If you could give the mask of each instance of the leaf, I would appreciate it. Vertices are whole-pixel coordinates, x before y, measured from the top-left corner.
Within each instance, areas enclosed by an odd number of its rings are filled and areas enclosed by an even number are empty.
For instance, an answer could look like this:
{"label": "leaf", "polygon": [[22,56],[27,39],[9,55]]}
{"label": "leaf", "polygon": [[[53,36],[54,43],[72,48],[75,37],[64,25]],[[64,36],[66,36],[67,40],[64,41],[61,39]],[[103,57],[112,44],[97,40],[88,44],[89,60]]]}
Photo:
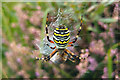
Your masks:
{"label": "leaf", "polygon": [[96,28],[88,27],[88,29],[87,27],[88,31],[97,32]]}
{"label": "leaf", "polygon": [[111,49],[114,49],[118,47],[119,45],[120,47],[120,42],[115,44],[108,50],[107,54],[108,58],[108,65],[107,63],[108,71],[108,77],[111,78],[112,78],[112,73],[113,69],[111,68],[113,68],[112,63],[112,57],[110,56],[111,52]]}
{"label": "leaf", "polygon": [[112,18],[111,18],[102,18],[98,20],[105,23],[107,23],[117,22],[117,20]]}
{"label": "leaf", "polygon": [[101,5],[98,5],[96,10],[95,11],[96,14],[101,14],[104,10],[105,6],[103,4],[99,4]]}

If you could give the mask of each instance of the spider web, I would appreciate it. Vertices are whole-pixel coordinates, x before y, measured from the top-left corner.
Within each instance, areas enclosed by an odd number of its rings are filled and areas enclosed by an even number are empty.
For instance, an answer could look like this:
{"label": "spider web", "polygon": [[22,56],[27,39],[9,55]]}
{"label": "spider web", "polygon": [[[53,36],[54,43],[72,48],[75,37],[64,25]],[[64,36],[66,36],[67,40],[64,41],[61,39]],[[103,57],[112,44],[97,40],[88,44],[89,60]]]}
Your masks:
{"label": "spider web", "polygon": [[[57,15],[55,16],[57,17],[52,17],[57,19],[55,21],[50,23],[48,27],[49,29],[49,36],[52,41],[53,39],[52,34],[53,36],[53,30],[59,26],[60,25],[64,24],[68,21],[69,21],[70,18],[75,18],[71,15],[74,15],[73,11],[74,12],[71,8],[69,9],[67,9],[63,11],[62,12],[60,8],[59,7]],[[49,44],[51,47],[55,47],[55,44],[51,43],[48,41],[47,40],[46,36],[43,40],[43,42],[39,41],[41,40],[36,40],[35,45],[36,46],[38,47],[41,54],[48,55],[53,52],[54,49],[52,49],[48,46],[45,44]],[[76,31],[78,30],[73,31],[75,30],[73,28],[72,30],[72,26],[69,26],[69,29],[70,33],[74,33]],[[75,38],[76,37],[74,37],[70,34],[71,37],[70,42]],[[78,46],[77,42],[76,44],[75,42],[74,46]],[[81,37],[78,37],[78,40],[81,40]],[[42,44],[42,46],[39,45]]]}
{"label": "spider web", "polygon": [[[52,34],[53,34],[53,30],[58,27],[58,26],[66,23],[68,19],[69,20],[72,16],[73,15],[72,11],[73,13],[72,9],[66,10],[63,12],[59,11],[61,10],[59,8],[57,16],[53,18],[57,18],[56,19],[53,23],[52,21],[48,27],[49,29],[49,37],[52,41],[53,39]],[[36,45],[34,46],[37,46],[39,50],[40,54],[46,55],[47,56],[55,50],[53,48],[52,50],[49,46],[45,45],[48,44],[52,47],[55,47],[55,44],[51,43],[48,41],[47,40],[46,36],[43,40],[44,41],[36,40],[34,44]],[[55,54],[50,60],[53,62],[58,64],[59,62],[60,64],[60,58],[61,60],[60,56]],[[72,26],[68,26],[70,27],[68,28],[72,30],[69,30],[71,34],[72,33],[74,32],[74,29],[72,29]],[[71,36],[70,42],[75,38]],[[74,46],[78,46],[77,42],[76,44],[75,42]],[[80,37],[79,36],[78,40],[82,39]],[[64,58],[67,58],[67,56],[64,56]],[[51,29],[52,31],[50,31]],[[67,49],[69,49],[68,47]],[[43,46],[40,46],[41,45]]]}
{"label": "spider web", "polygon": [[[40,52],[40,54],[47,55],[48,55],[53,52],[53,48],[52,50],[49,46],[45,45],[48,44],[52,47],[56,46],[55,45],[55,44],[48,42],[46,38],[44,38],[42,43],[40,40],[36,40],[34,44],[36,45],[34,46],[37,46]],[[53,40],[51,36],[50,38],[52,40]],[[40,46],[41,45],[43,46]]]}
{"label": "spider web", "polygon": [[[67,9],[63,11],[61,11],[60,7],[58,10],[58,14],[56,15],[57,16],[52,18],[57,19],[55,21],[50,23],[49,26],[50,30],[55,30],[53,29],[58,28],[59,25],[65,25],[67,21],[68,23],[69,19],[73,17],[72,15],[74,14],[72,10],[73,9]],[[72,26],[69,26],[69,28],[72,28]]]}

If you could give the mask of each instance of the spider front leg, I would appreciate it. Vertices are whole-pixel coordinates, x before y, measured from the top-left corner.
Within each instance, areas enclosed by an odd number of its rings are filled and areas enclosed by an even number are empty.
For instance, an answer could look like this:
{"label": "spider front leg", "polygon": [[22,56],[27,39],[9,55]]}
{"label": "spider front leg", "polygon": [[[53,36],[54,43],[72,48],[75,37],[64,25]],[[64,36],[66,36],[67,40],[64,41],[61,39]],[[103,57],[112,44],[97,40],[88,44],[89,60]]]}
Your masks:
{"label": "spider front leg", "polygon": [[81,22],[80,27],[76,36],[73,41],[68,43],[69,44],[75,43],[77,40],[81,31],[82,27],[82,21],[83,23],[82,19],[82,15],[80,20]]}
{"label": "spider front leg", "polygon": [[49,61],[52,56],[57,52],[58,52],[58,49],[55,49],[50,55],[44,58],[40,58],[36,57],[36,60]]}
{"label": "spider front leg", "polygon": [[52,48],[49,44],[45,44],[52,49],[55,49],[56,47],[57,46],[53,47]]}
{"label": "spider front leg", "polygon": [[48,21],[48,17],[49,13],[47,14],[46,25],[46,30],[47,40],[52,43],[55,43],[51,40],[50,40],[48,32],[48,24],[47,26]]}

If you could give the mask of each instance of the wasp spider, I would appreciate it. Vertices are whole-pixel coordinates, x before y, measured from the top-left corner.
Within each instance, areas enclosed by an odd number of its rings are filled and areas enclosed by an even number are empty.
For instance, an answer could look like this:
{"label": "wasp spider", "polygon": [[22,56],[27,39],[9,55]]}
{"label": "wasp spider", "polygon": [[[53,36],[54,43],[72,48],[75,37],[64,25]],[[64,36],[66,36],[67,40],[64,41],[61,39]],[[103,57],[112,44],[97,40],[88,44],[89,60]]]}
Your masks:
{"label": "wasp spider", "polygon": [[[83,58],[76,55],[72,52],[65,48],[68,47],[73,46],[73,42],[74,44],[77,40],[79,35],[82,28],[82,15],[80,20],[81,22],[81,23],[78,31],[76,36],[73,40],[73,41],[70,42],[70,33],[68,29],[69,28],[65,28],[67,27],[63,25],[60,25],[54,30],[53,35],[53,41],[49,38],[48,29],[48,25],[46,24],[46,29],[47,40],[51,43],[55,44],[55,47],[51,47],[48,43],[47,46],[48,46],[52,49],[56,49],[51,53],[50,52],[50,56],[49,54],[48,56],[44,58],[40,58],[36,57],[36,60],[49,61],[53,56],[57,54],[60,55],[61,58],[65,61],[66,60],[65,56],[67,55],[67,59],[72,60],[70,61],[75,62],[75,58],[79,59],[80,60]],[[47,14],[47,17],[46,22],[47,24],[48,20],[48,15],[50,14]]]}

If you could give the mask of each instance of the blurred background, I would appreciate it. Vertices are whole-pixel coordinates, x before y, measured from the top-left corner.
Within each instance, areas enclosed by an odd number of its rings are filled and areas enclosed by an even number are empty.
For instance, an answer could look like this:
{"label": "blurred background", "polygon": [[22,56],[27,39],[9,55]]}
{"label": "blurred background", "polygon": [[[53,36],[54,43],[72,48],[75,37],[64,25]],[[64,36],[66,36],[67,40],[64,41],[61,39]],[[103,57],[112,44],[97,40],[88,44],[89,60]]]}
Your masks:
{"label": "blurred background", "polygon": [[[77,2],[35,2],[29,3],[24,2],[20,3],[16,2],[3,2],[2,5],[2,32],[0,32],[0,35],[2,35],[2,77],[5,78],[119,78],[120,80],[120,75],[119,73],[120,69],[118,68],[120,63],[120,52],[118,48],[120,48],[120,29],[118,21],[119,17],[118,16],[118,12],[120,11],[118,3],[114,2],[81,2],[83,3]],[[85,49],[89,50],[89,52],[90,56],[83,62],[73,63],[72,62],[68,60],[64,63],[60,64],[54,64],[49,61],[50,62],[43,63],[40,61],[35,61],[35,56],[42,57],[43,57],[42,53],[40,53],[45,51],[43,49],[43,51],[38,48],[35,44],[36,40],[39,40],[39,44],[43,44],[41,43],[46,41],[44,40],[46,37],[45,33],[46,17],[47,13],[49,13],[48,20],[48,24],[52,24],[49,27],[49,32],[51,36],[54,29],[53,25],[57,25],[62,24],[66,25],[70,30],[71,34],[71,39],[73,39],[75,35],[76,37],[76,32],[79,28],[81,15],[83,15],[83,25],[82,30],[77,41],[74,45],[73,47],[69,47],[68,49],[73,52],[77,55],[80,55],[80,51],[81,49]],[[56,22],[56,18],[61,18],[60,20]],[[41,45],[40,48],[44,47],[45,46]],[[61,16],[58,15],[61,14]]]}

